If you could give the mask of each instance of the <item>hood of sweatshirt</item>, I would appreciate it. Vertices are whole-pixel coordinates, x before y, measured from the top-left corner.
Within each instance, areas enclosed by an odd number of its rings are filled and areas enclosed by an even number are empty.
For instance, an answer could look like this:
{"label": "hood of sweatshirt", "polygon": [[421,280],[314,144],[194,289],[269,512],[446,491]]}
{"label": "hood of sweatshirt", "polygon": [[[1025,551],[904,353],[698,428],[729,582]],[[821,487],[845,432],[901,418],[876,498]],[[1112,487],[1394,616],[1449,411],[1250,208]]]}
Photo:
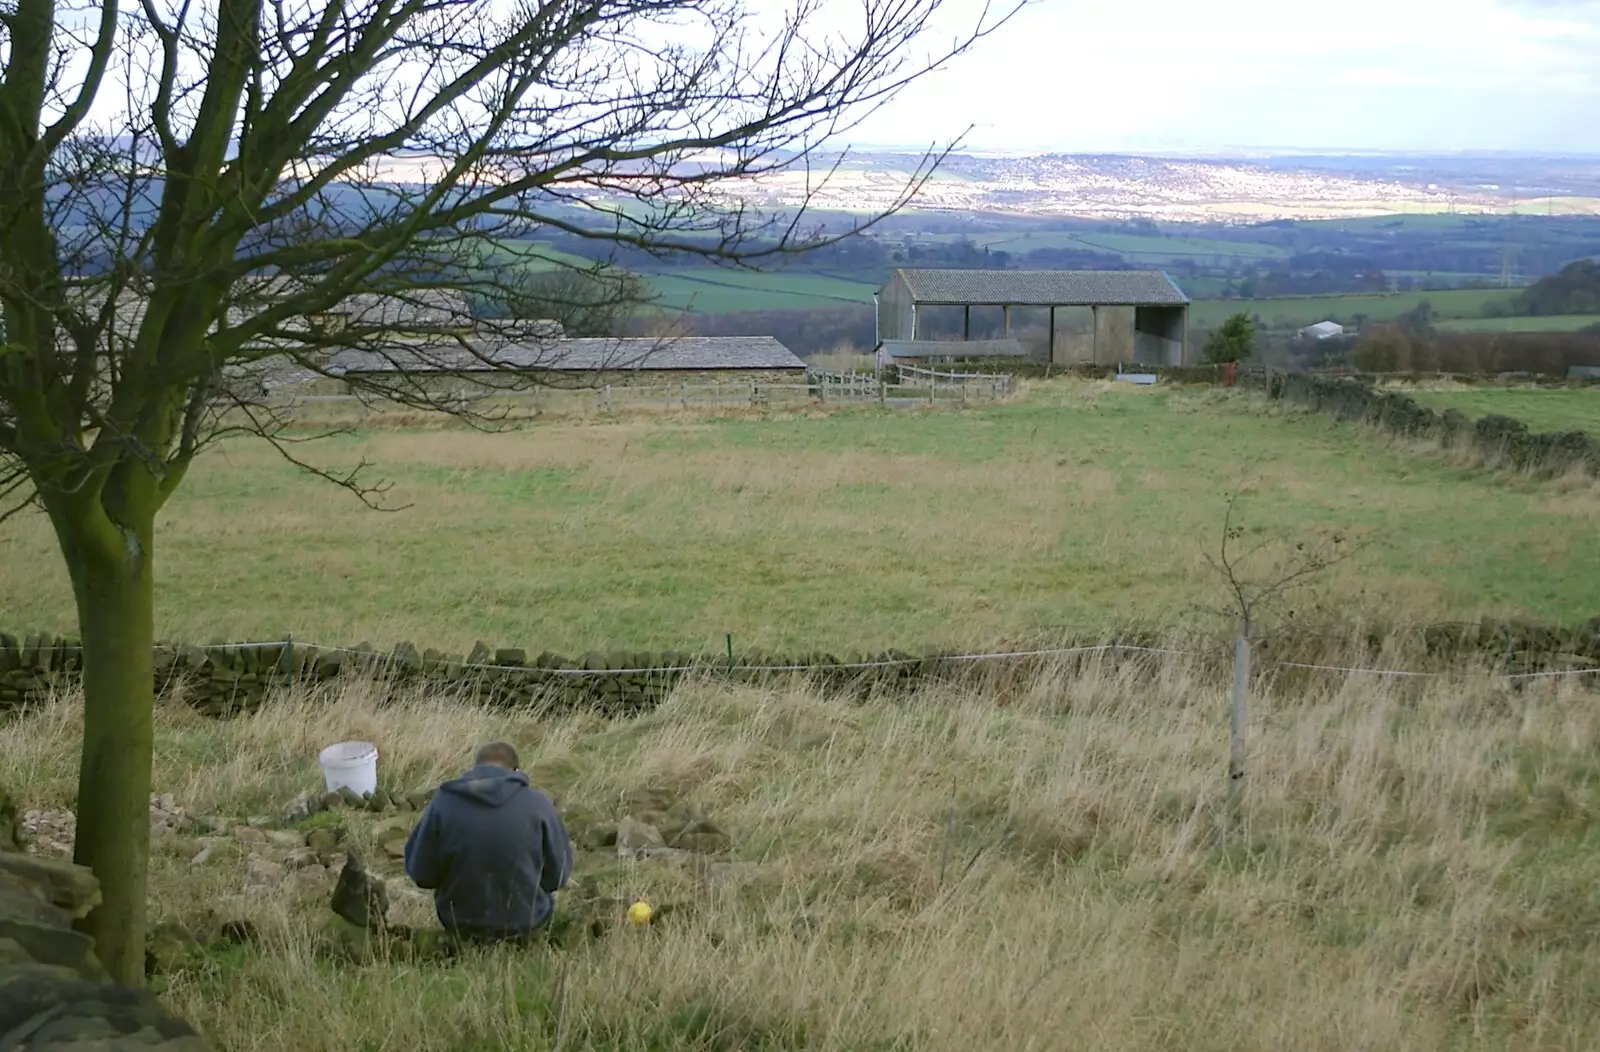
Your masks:
{"label": "hood of sweatshirt", "polygon": [[524,773],[489,764],[474,767],[457,778],[440,784],[440,791],[469,799],[489,807],[500,807],[529,785],[528,778]]}

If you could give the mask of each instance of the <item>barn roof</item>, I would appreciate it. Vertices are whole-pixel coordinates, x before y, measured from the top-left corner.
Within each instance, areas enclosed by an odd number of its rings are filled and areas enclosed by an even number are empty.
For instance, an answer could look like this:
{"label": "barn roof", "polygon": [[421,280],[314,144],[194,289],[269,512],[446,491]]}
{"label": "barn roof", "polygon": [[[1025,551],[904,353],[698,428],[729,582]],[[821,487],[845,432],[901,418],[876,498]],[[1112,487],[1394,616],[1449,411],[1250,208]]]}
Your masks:
{"label": "barn roof", "polygon": [[1182,306],[1190,301],[1164,272],[1131,270],[1010,270],[918,269],[902,268],[895,270],[918,303],[940,305],[1079,306]]}
{"label": "barn roof", "polygon": [[946,357],[964,359],[1015,357],[1020,358],[1027,356],[1027,351],[1015,338],[986,340],[884,340],[878,346],[890,358]]}
{"label": "barn roof", "polygon": [[458,372],[505,370],[619,371],[730,370],[804,370],[805,364],[777,339],[769,336],[742,337],[613,338],[582,338],[509,343],[496,347],[462,348],[454,345],[387,351],[344,351],[333,355],[328,364],[329,373]]}

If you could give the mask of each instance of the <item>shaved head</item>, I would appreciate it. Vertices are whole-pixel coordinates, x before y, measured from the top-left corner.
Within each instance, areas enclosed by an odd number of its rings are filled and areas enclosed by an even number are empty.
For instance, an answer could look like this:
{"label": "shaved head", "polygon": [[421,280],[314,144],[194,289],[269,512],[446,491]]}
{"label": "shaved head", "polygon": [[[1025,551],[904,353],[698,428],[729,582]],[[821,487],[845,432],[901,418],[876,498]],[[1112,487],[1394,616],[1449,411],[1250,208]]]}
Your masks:
{"label": "shaved head", "polygon": [[493,765],[512,770],[518,769],[520,762],[515,748],[509,743],[498,741],[480,746],[475,755],[475,765]]}

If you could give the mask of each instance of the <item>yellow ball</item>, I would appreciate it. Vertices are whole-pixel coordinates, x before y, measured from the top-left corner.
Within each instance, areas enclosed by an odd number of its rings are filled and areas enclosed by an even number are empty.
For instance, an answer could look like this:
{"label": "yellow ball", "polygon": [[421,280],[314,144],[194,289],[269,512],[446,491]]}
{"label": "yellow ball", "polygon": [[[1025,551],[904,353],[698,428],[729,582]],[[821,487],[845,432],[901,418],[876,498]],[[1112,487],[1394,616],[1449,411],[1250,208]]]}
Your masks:
{"label": "yellow ball", "polygon": [[653,911],[649,904],[641,900],[630,906],[627,912],[627,918],[630,923],[637,925],[647,925],[652,917]]}

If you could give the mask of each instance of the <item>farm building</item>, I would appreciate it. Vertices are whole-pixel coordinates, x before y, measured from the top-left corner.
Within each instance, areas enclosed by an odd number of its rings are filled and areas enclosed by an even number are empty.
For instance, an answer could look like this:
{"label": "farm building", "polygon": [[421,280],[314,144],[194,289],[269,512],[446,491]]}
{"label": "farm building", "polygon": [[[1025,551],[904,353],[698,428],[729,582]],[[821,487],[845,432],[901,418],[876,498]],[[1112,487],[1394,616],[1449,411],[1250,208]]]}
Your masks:
{"label": "farm building", "polygon": [[336,353],[327,362],[326,373],[350,379],[429,375],[488,380],[498,374],[567,377],[582,383],[592,383],[597,377],[612,382],[643,382],[692,376],[752,382],[796,382],[804,376],[806,364],[775,338],[769,336],[727,337],[617,338],[578,338],[523,341],[476,347],[451,346],[398,348],[384,351],[349,350]]}
{"label": "farm building", "polygon": [[1306,339],[1321,340],[1343,336],[1345,332],[1344,326],[1330,320],[1327,320],[1301,328],[1298,332],[1299,336]]}
{"label": "farm building", "polygon": [[[1013,309],[1047,309],[1049,317],[1048,358],[1060,362],[1055,312],[1060,308],[1089,308],[1093,317],[1093,361],[1180,365],[1188,362],[1188,297],[1161,271],[1114,271],[1058,270],[1047,271],[918,269],[900,268],[875,295],[878,344],[920,340],[926,335],[918,314],[926,308],[962,308],[963,337],[971,336],[971,312],[973,307],[1002,309],[1004,336],[1011,336]],[[1118,326],[1114,318],[1132,312],[1132,326]]]}

